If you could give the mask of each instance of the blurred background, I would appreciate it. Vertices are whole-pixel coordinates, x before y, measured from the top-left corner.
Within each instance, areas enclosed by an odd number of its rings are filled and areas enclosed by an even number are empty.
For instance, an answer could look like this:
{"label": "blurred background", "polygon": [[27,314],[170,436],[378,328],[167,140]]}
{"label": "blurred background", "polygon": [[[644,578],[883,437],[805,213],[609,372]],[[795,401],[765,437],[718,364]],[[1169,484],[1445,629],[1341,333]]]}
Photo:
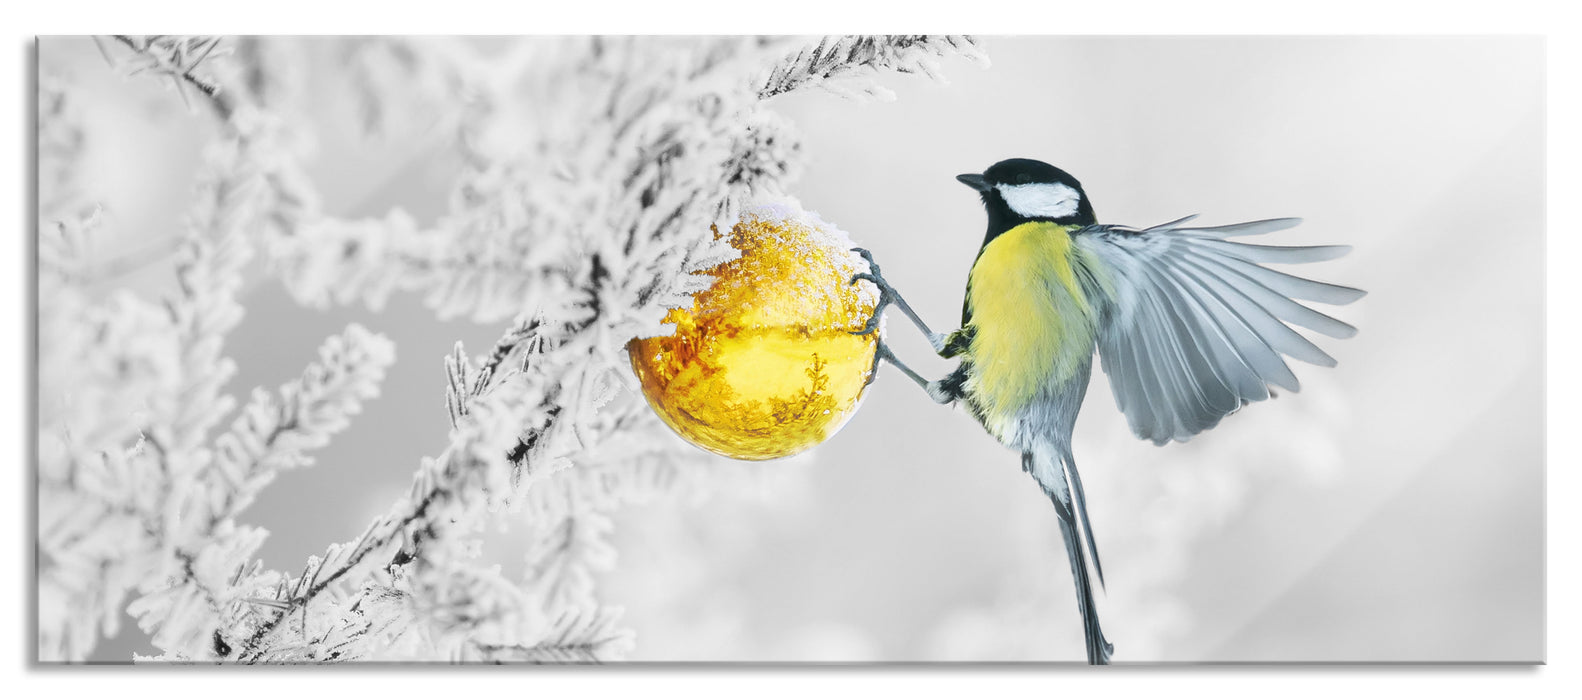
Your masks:
{"label": "blurred background", "polygon": [[[1362,329],[1353,340],[1320,342],[1341,364],[1334,370],[1294,365],[1303,391],[1252,406],[1189,443],[1158,447],[1132,438],[1101,374],[1094,377],[1075,441],[1109,585],[1099,609],[1118,661],[1541,661],[1544,657],[1543,267],[1544,49],[1539,38],[1243,37],[986,37],[992,68],[946,60],[947,85],[901,75],[881,79],[899,99],[869,104],[818,92],[775,98],[774,108],[801,128],[807,166],[792,194],[874,252],[889,279],[936,329],[955,327],[967,271],[982,240],[983,215],[974,195],[952,178],[1012,156],[1047,160],[1081,179],[1103,222],[1148,225],[1196,213],[1209,225],[1281,216],[1304,216],[1305,225],[1258,243],[1355,245],[1351,256],[1296,271],[1371,293],[1332,314]],[[938,407],[894,370],[883,370],[855,418],[830,441],[802,457],[741,468],[743,482],[700,504],[660,499],[616,514],[617,562],[600,583],[603,599],[623,606],[639,637],[633,659],[659,661],[1070,661],[1083,659],[1083,639],[1054,511],[1012,453],[996,444],[963,410]],[[446,443],[443,357],[458,339],[477,351],[499,336],[502,326],[439,321],[413,297],[399,295],[383,311],[303,309],[261,270],[244,295],[247,316],[227,347],[239,366],[233,392],[293,378],[325,336],[356,320],[396,341],[398,356],[379,398],[308,469],[284,473],[248,514],[273,534],[260,553],[267,566],[287,568],[360,531],[407,488],[418,459]],[[99,282],[102,290],[158,294],[172,283],[162,252],[179,229],[209,126],[155,82],[115,77],[88,38],[41,39],[39,71],[79,86],[88,138],[85,187],[106,202],[101,254],[133,262]],[[398,205],[423,222],[443,214],[458,165],[438,129],[364,137],[351,99],[310,74],[305,83],[318,137],[310,172],[330,214],[375,217]],[[889,325],[895,350],[931,378],[950,370],[899,317]],[[153,650],[130,619],[95,658],[118,661]],[[326,39],[295,42],[325,72],[338,65]],[[487,551],[507,563],[521,559],[508,533]]]}

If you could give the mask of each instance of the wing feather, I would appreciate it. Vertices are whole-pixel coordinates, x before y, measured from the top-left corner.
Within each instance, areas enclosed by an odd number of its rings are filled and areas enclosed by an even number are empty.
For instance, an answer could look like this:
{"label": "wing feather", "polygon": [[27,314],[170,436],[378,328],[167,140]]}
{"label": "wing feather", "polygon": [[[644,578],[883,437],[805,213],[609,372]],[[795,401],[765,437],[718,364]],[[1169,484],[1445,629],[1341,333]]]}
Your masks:
{"label": "wing feather", "polygon": [[1227,377],[1234,367],[1221,362],[1214,351],[1218,335],[1205,327],[1204,320],[1195,315],[1190,301],[1177,283],[1166,274],[1154,272],[1151,276],[1161,289],[1168,308],[1168,318],[1176,336],[1181,342],[1181,355],[1188,377],[1198,378],[1193,383],[1204,409],[1223,413],[1235,410],[1240,404],[1236,391]]}
{"label": "wing feather", "polygon": [[[1293,391],[1298,391],[1297,380],[1281,358],[1279,352],[1239,310],[1216,289],[1209,286],[1188,269],[1173,268],[1178,278],[1187,282],[1194,293],[1204,300],[1209,311],[1228,333],[1231,345],[1249,361],[1257,377],[1267,383]],[[1160,332],[1154,325],[1140,325],[1131,331],[1145,335]]]}
{"label": "wing feather", "polygon": [[1252,350],[1238,350],[1233,340],[1234,330],[1228,330],[1224,323],[1228,312],[1220,308],[1219,312],[1212,311],[1202,297],[1192,292],[1184,282],[1169,277],[1182,303],[1184,315],[1199,327],[1200,349],[1216,369],[1215,373],[1238,400],[1238,405],[1226,408],[1233,411],[1245,402],[1246,397],[1267,398],[1267,389],[1254,368],[1255,363],[1248,359]]}
{"label": "wing feather", "polygon": [[1288,356],[1322,366],[1334,366],[1335,360],[1310,341],[1283,323],[1267,309],[1256,302],[1242,289],[1214,275],[1187,258],[1176,262],[1183,268],[1182,272],[1199,280],[1221,295],[1224,300],[1248,322],[1253,331],[1273,349]]}
{"label": "wing feather", "polygon": [[[1309,246],[1270,246],[1235,242],[1206,237],[1198,239],[1198,244],[1210,250],[1214,250],[1255,263],[1294,264],[1328,261],[1344,256],[1351,250],[1351,246],[1343,245]],[[1154,235],[1169,235],[1168,232]]]}
{"label": "wing feather", "polygon": [[1156,423],[1165,412],[1165,404],[1163,400],[1154,398],[1150,393],[1161,393],[1161,383],[1151,363],[1142,362],[1142,358],[1147,357],[1146,352],[1140,352],[1136,345],[1141,342],[1142,338],[1126,338],[1121,342],[1120,351],[1122,362],[1129,362],[1134,371],[1126,378],[1127,393],[1132,410],[1127,414],[1135,432],[1145,425]]}
{"label": "wing feather", "polygon": [[1237,258],[1224,256],[1214,257],[1194,251],[1188,254],[1201,259],[1212,259],[1223,265],[1257,281],[1276,293],[1292,298],[1334,305],[1348,304],[1364,296],[1367,292],[1357,289],[1310,280],[1260,266]]}
{"label": "wing feather", "polygon": [[1146,230],[1172,229],[1185,234],[1210,236],[1218,238],[1224,238],[1260,235],[1294,227],[1301,223],[1301,218],[1284,218],[1263,220],[1210,227],[1180,228],[1173,224],[1195,219],[1195,215],[1171,223],[1153,227]]}
{"label": "wing feather", "polygon": [[1199,215],[1193,214],[1168,222],[1147,228],[1142,230],[1142,232],[1147,232],[1159,230],[1181,229],[1179,225],[1196,219]]}
{"label": "wing feather", "polygon": [[1298,225],[1300,219],[1275,219],[1203,228],[1181,227],[1194,216],[1141,230],[1098,226],[1077,230],[1072,236],[1101,282],[1099,345],[1101,367],[1109,377],[1116,401],[1137,436],[1162,444],[1171,439],[1185,441],[1246,404],[1268,398],[1271,385],[1297,392],[1300,385],[1282,355],[1323,366],[1334,366],[1335,360],[1291,324],[1339,339],[1354,336],[1356,327],[1298,303],[1295,299],[1345,305],[1366,294],[1361,290],[1319,282],[1262,267],[1263,263],[1282,264],[1317,262],[1341,257],[1350,246],[1279,246],[1247,244],[1224,239],[1269,233]]}
{"label": "wing feather", "polygon": [[[1168,352],[1153,354],[1161,360],[1154,364],[1170,376],[1175,399],[1174,405],[1194,406],[1203,411],[1210,410],[1211,402],[1208,396],[1214,381],[1196,381],[1193,376],[1204,377],[1193,370],[1204,369],[1204,359],[1193,343],[1193,335],[1179,316],[1171,300],[1172,286],[1152,269],[1144,268],[1144,272],[1155,285],[1149,295],[1153,314],[1173,332],[1161,334],[1158,339]],[[1213,372],[1208,372],[1205,377],[1213,379]],[[1179,422],[1176,427],[1185,427]],[[1184,414],[1175,418],[1186,418]]]}
{"label": "wing feather", "polygon": [[1212,272],[1216,277],[1231,283],[1281,320],[1339,339],[1349,338],[1355,335],[1357,329],[1351,325],[1300,304],[1270,288],[1254,277],[1210,257],[1190,252],[1186,255],[1188,260]]}

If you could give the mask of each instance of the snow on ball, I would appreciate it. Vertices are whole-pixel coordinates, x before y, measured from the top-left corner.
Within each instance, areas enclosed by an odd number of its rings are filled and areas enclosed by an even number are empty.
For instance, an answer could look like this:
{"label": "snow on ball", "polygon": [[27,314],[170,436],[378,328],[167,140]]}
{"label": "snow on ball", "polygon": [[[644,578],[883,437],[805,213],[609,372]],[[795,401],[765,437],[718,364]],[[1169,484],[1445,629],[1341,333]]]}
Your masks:
{"label": "snow on ball", "polygon": [[848,284],[852,275],[869,269],[846,234],[790,201],[750,206],[727,235],[742,256],[700,273],[714,277],[712,287],[695,295],[690,308],[671,309],[664,320],[675,325],[674,335],[631,340],[627,348],[647,401],[667,425],[691,443],[717,454],[744,460],[763,460],[794,455],[828,439],[846,423],[860,403],[876,350],[878,334],[852,335],[863,327],[879,299],[871,283]]}

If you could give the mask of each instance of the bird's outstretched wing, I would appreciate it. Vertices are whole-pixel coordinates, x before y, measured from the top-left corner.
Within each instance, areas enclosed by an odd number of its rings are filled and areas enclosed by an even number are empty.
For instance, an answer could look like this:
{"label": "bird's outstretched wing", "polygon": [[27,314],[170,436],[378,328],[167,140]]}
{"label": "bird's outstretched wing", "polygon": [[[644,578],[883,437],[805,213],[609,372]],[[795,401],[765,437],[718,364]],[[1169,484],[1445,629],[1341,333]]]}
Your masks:
{"label": "bird's outstretched wing", "polygon": [[1293,301],[1299,299],[1330,304],[1348,304],[1366,294],[1361,290],[1318,282],[1262,267],[1260,263],[1308,263],[1336,259],[1351,250],[1349,246],[1279,247],[1234,242],[1226,239],[1268,233],[1296,226],[1301,219],[1275,219],[1204,228],[1183,227],[1188,218],[1141,230],[1110,226],[1091,226],[1072,233],[1074,244],[1084,253],[1099,293],[1089,296],[1098,299],[1098,348],[1102,369],[1108,375],[1117,403],[1137,435],[1161,445],[1171,439],[1182,441],[1217,424],[1222,417],[1251,402],[1268,398],[1270,385],[1297,392],[1299,383],[1280,355],[1324,366],[1335,366],[1335,359],[1286,324],[1298,325],[1334,338],[1350,338],[1357,330],[1352,326]]}

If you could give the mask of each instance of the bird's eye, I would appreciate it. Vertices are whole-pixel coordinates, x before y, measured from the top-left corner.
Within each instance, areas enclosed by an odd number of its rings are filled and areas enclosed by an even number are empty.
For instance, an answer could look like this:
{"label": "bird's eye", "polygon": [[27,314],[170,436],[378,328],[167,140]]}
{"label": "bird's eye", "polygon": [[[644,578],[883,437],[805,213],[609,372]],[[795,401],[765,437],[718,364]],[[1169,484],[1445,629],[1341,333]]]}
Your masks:
{"label": "bird's eye", "polygon": [[1022,173],[1015,176],[1014,180],[1015,184],[1027,184],[1031,182],[1031,175],[1026,173]]}

